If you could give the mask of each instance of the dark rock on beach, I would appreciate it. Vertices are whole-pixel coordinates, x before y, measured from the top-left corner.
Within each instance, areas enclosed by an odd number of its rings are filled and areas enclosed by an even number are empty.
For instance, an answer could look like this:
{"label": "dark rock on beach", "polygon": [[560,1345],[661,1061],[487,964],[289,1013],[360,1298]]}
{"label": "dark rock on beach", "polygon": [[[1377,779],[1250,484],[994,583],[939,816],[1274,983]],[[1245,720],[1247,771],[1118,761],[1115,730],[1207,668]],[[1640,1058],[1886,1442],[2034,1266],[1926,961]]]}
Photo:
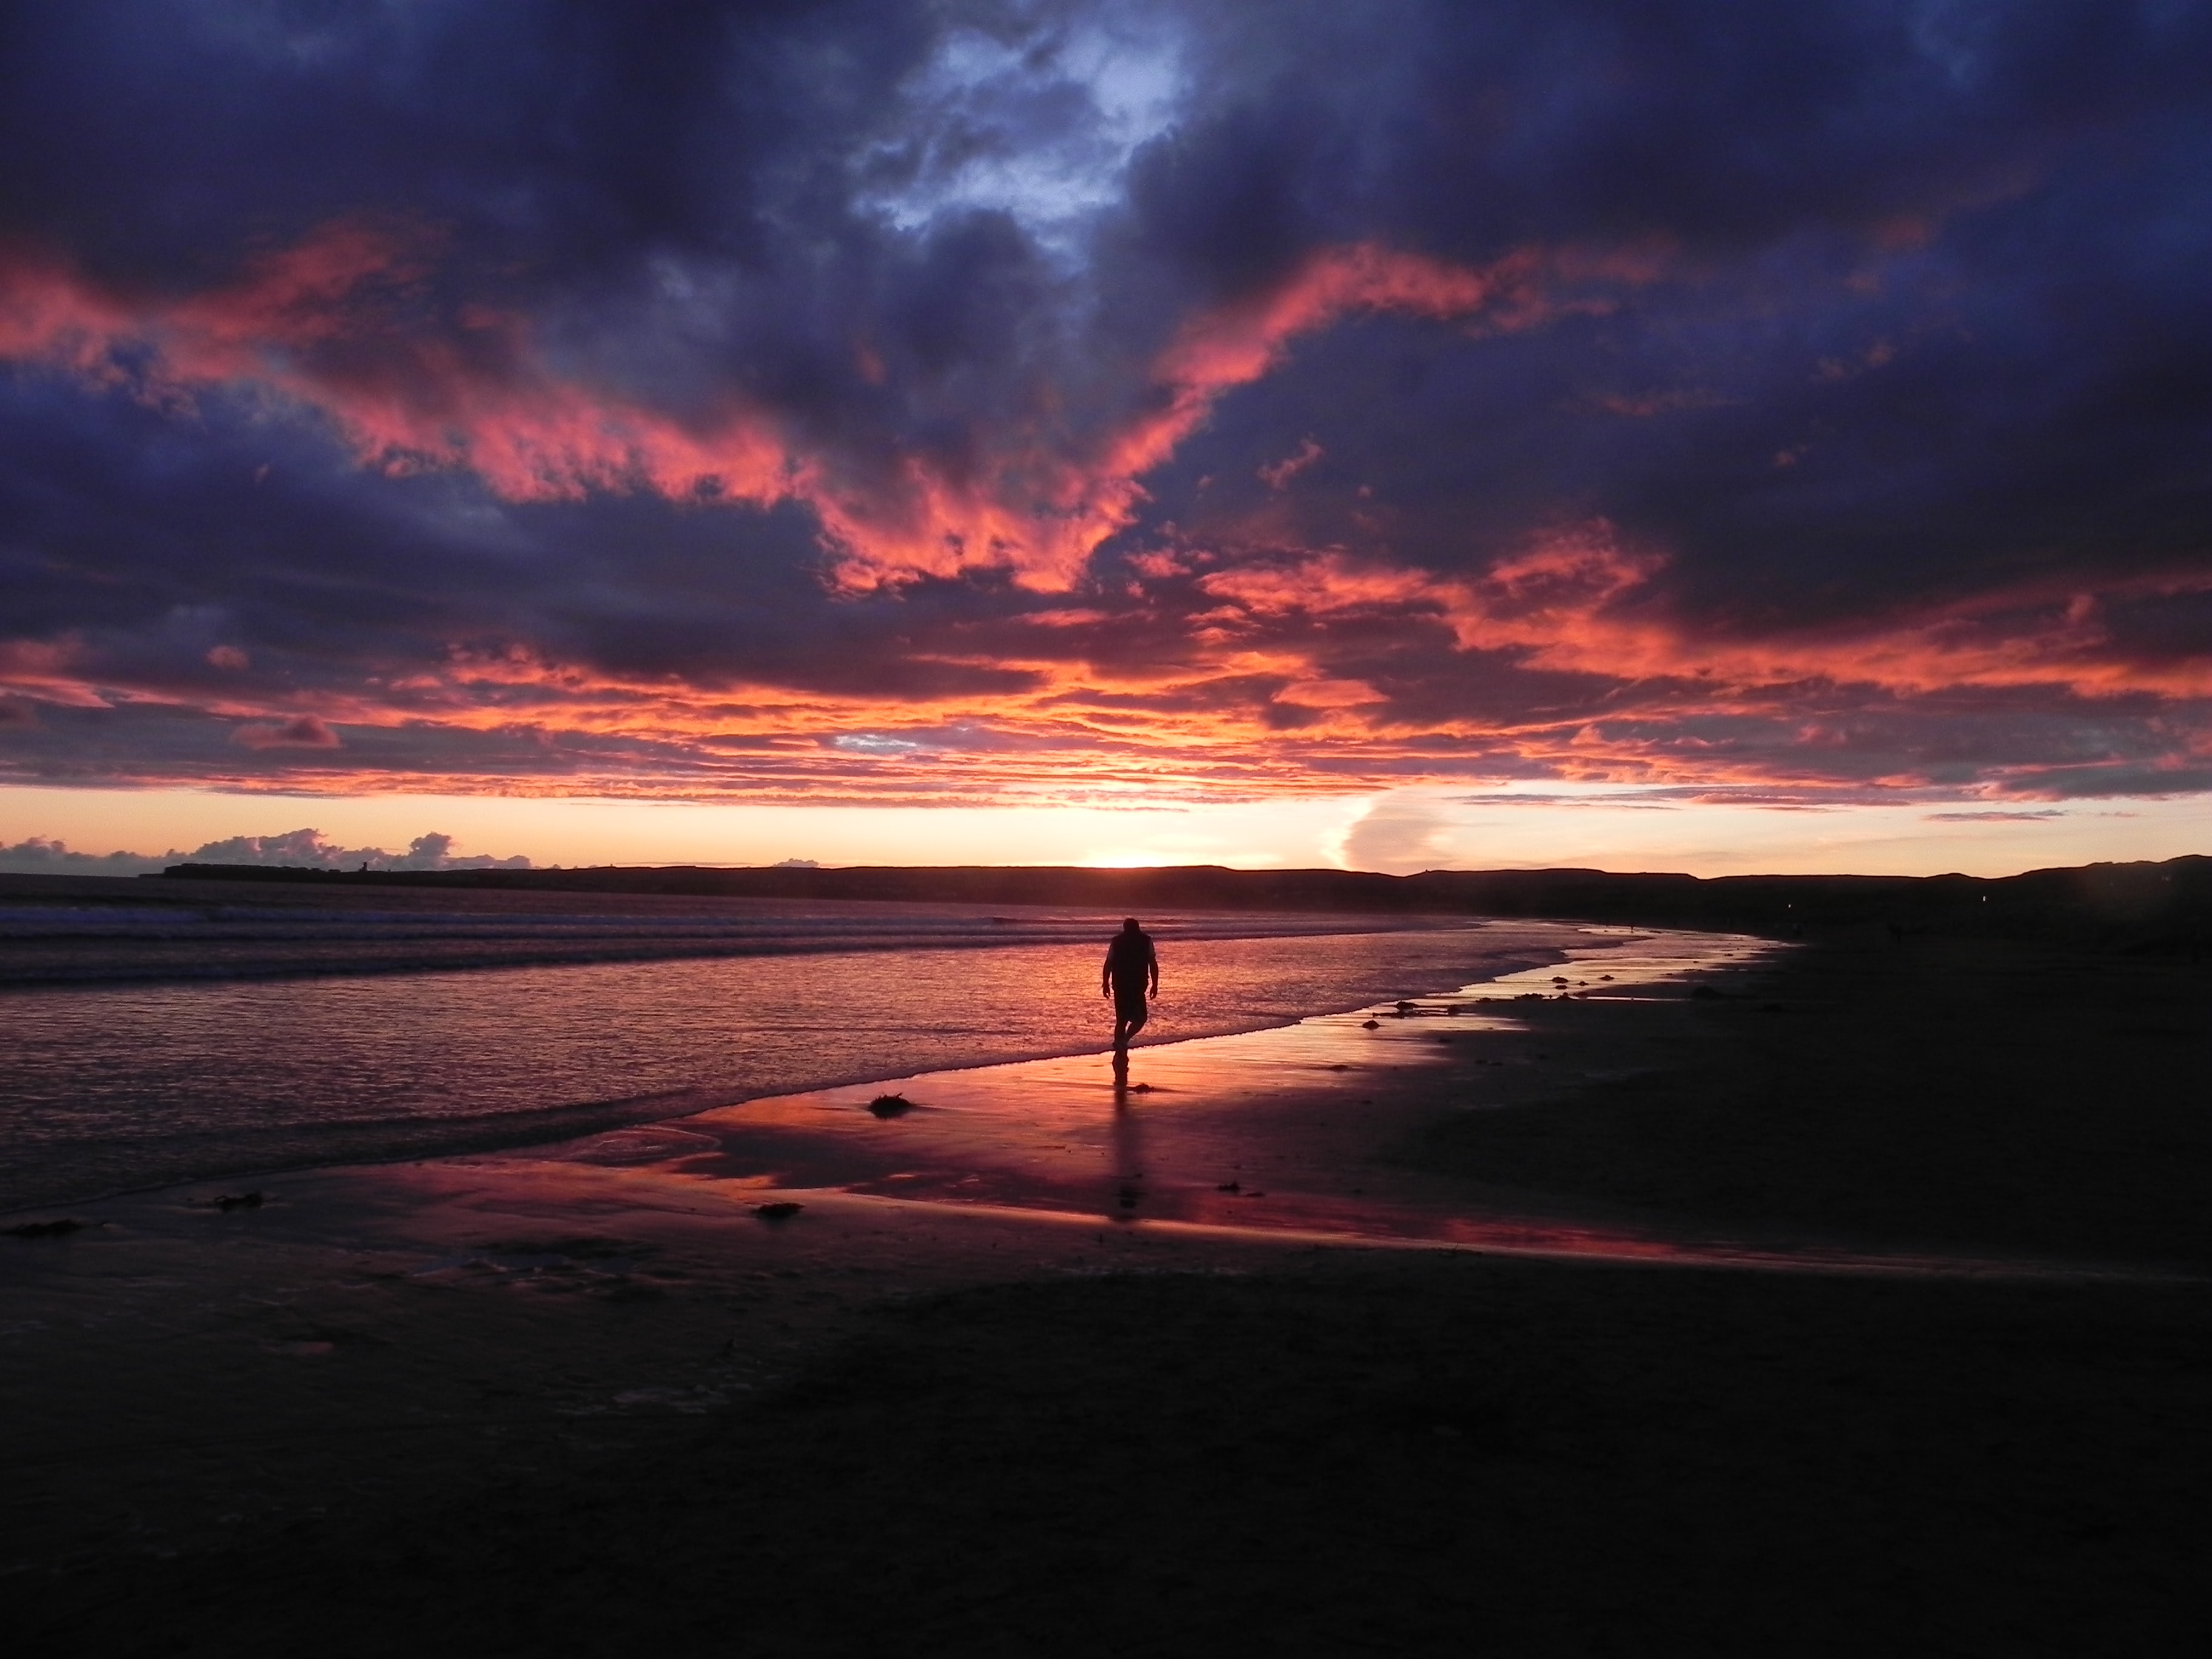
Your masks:
{"label": "dark rock on beach", "polygon": [[35,1239],[64,1237],[82,1230],[85,1224],[70,1218],[63,1218],[46,1221],[25,1223],[7,1229],[10,1237],[24,1239]]}

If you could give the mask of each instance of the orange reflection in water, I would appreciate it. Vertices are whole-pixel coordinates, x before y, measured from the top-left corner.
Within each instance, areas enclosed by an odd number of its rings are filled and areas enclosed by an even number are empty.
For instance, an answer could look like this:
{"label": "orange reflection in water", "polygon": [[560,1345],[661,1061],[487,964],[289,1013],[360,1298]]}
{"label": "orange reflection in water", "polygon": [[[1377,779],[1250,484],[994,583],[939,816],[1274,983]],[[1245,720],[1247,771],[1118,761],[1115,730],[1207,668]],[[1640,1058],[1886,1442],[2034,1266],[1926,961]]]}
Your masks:
{"label": "orange reflection in water", "polygon": [[[1749,939],[1592,929],[1568,963],[1505,975],[1450,992],[1269,1030],[1139,1048],[1121,1073],[1106,1054],[913,1075],[865,1086],[782,1096],[509,1159],[561,1188],[561,1163],[623,1166],[610,1173],[641,1185],[698,1182],[700,1193],[744,1214],[772,1193],[820,1205],[1019,1220],[1046,1227],[1148,1231],[1170,1237],[1802,1273],[2063,1279],[2155,1279],[2137,1270],[1853,1247],[1828,1240],[1718,1235],[1674,1220],[1535,1207],[1526,1194],[1492,1194],[1394,1158],[1413,1133],[1457,1112],[1542,1101],[1620,1071],[1622,1022],[1663,1030],[1687,1009],[1689,981],[1726,985],[1784,946]],[[904,1095],[911,1109],[881,1119],[867,1105],[881,1091]]]}
{"label": "orange reflection in water", "polygon": [[[1535,1212],[1490,1200],[1467,1182],[1425,1171],[1395,1155],[1422,1129],[1461,1111],[1536,1101],[1605,1075],[1621,1058],[1605,1003],[1684,1003],[1687,984],[1742,975],[1780,946],[1750,939],[1593,929],[1568,963],[1512,973],[1433,996],[1307,1019],[1291,1026],[1137,1049],[1123,1072],[1105,1054],[919,1074],[857,1089],[810,1091],[709,1111],[656,1131],[684,1138],[660,1168],[717,1184],[740,1182],[749,1200],[764,1182],[785,1190],[1079,1222],[1302,1241],[1650,1262],[1857,1272],[2014,1272],[2011,1265],[1692,1234],[1658,1222]],[[902,1094],[913,1109],[880,1119],[866,1105],[878,1092]],[[613,1163],[584,1142],[570,1157]]]}

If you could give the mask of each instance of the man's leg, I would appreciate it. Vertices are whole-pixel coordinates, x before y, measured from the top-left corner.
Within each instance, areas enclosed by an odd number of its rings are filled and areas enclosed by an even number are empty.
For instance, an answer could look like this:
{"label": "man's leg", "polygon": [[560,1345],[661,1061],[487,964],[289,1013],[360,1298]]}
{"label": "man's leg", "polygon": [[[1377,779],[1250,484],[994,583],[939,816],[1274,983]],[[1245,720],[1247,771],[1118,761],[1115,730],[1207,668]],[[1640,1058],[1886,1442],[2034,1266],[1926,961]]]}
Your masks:
{"label": "man's leg", "polygon": [[1146,1023],[1147,1011],[1142,1002],[1124,1002],[1117,999],[1115,1047],[1117,1052],[1126,1050],[1130,1041]]}

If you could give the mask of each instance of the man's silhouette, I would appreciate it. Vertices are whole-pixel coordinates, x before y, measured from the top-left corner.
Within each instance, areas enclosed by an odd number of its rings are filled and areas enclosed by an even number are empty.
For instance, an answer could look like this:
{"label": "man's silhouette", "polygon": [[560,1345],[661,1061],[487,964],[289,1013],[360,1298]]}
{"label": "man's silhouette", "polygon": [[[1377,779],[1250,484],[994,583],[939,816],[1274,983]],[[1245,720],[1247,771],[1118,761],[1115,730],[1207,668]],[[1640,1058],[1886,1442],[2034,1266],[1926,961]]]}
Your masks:
{"label": "man's silhouette", "polygon": [[1102,996],[1111,996],[1116,1010],[1114,1048],[1117,1060],[1125,1060],[1129,1042],[1148,1020],[1147,995],[1156,996],[1158,987],[1158,964],[1153,941],[1141,929],[1136,917],[1125,919],[1121,933],[1109,944],[1102,971]]}

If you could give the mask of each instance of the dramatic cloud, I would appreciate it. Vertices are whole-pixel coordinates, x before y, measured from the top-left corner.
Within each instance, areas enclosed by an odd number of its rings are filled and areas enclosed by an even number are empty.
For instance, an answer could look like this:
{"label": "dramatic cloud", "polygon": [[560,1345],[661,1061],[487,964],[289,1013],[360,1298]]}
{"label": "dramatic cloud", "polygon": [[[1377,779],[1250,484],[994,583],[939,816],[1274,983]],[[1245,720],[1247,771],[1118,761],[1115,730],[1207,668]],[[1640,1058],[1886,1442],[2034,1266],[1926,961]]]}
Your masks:
{"label": "dramatic cloud", "polygon": [[[1127,0],[773,6],[141,7],[31,2],[0,30],[0,781],[341,793],[375,789],[945,804],[1231,799],[1549,781],[1797,805],[1894,799],[2000,822],[2044,800],[2212,792],[2212,11],[2144,0],[1973,9],[1929,0],[1822,0],[1787,7],[1614,0],[1224,8]],[[1364,820],[1352,854],[1403,863],[1436,842],[1424,805]]]}

